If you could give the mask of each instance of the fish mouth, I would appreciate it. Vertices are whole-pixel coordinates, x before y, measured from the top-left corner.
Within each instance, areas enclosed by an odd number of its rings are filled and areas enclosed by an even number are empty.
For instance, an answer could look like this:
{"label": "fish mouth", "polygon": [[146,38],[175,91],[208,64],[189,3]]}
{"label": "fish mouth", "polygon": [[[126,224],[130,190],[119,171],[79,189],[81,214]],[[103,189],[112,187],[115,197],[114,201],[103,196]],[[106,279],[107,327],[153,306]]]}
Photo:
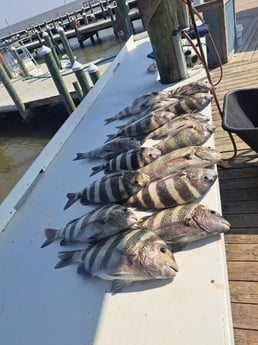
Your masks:
{"label": "fish mouth", "polygon": [[231,224],[225,219],[224,218],[221,222],[222,225],[226,228],[228,229],[225,231],[229,231],[231,227]]}
{"label": "fish mouth", "polygon": [[173,275],[177,275],[176,274],[179,270],[178,265],[176,264],[170,264],[172,265],[168,265],[168,267]]}

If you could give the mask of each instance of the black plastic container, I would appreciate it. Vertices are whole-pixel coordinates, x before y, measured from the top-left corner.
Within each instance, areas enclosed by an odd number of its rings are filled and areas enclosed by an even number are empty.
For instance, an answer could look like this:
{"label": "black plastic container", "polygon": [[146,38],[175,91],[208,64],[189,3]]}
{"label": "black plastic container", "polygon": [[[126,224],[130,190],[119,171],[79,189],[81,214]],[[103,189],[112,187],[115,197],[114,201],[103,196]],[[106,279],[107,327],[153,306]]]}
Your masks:
{"label": "black plastic container", "polygon": [[223,112],[222,127],[227,131],[235,133],[254,150],[258,153],[258,91],[257,87],[252,89],[241,89],[232,91],[226,94],[224,98],[224,107]]}

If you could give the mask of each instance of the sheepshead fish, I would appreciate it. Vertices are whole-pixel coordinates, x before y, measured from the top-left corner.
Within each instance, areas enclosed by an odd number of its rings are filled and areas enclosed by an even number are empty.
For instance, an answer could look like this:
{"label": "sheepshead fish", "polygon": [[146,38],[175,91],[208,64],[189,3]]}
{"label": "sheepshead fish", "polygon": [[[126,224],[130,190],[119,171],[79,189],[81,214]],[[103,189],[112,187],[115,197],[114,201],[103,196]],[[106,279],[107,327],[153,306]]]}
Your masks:
{"label": "sheepshead fish", "polygon": [[158,111],[160,112],[155,112],[150,115],[152,116],[146,116],[129,124],[128,126],[125,126],[121,129],[115,134],[112,134],[108,135],[108,139],[105,141],[109,141],[112,140],[117,137],[123,136],[128,137],[137,137],[142,136],[170,121],[171,119],[175,117],[175,116],[172,112],[168,111]]}
{"label": "sheepshead fish", "polygon": [[209,93],[211,90],[211,86],[208,82],[204,81],[195,81],[197,82],[192,82],[181,86],[176,88],[169,91],[169,96],[175,97],[180,99],[191,96],[197,93]]}
{"label": "sheepshead fish", "polygon": [[162,210],[148,217],[145,217],[142,221],[138,222],[137,226],[144,229],[150,229],[163,239],[169,246],[173,252],[178,251],[185,247],[186,245],[204,238],[210,237],[217,234],[224,233],[230,230],[230,224],[219,212],[212,210],[201,204],[195,203],[190,203]]}
{"label": "sheepshead fish", "polygon": [[79,199],[81,204],[86,205],[90,203],[98,203],[102,204],[118,202],[128,198],[131,195],[135,193],[142,188],[145,184],[149,182],[149,177],[142,173],[135,171],[129,170],[127,171],[121,171],[109,174],[94,182],[89,186],[85,188],[80,192],[76,193],[68,193],[67,196],[68,200],[64,208],[65,210],[69,207],[75,202]]}
{"label": "sheepshead fish", "polygon": [[145,209],[163,209],[191,202],[198,200],[206,194],[215,181],[217,177],[216,171],[212,169],[191,167],[186,169],[149,183],[138,192],[127,199],[124,203],[126,206],[137,207]]}
{"label": "sheepshead fish", "polygon": [[177,116],[169,122],[151,132],[142,140],[142,144],[146,141],[150,139],[157,140],[163,139],[176,134],[177,133],[181,130],[184,129],[191,127],[197,122],[206,123],[210,120],[210,117],[198,112],[196,113],[189,113]]}
{"label": "sheepshead fish", "polygon": [[[193,113],[198,112],[206,107],[212,100],[212,96],[206,93],[198,93],[191,96],[184,98],[175,100],[171,98],[167,100],[162,100],[156,103],[155,108],[152,112],[148,112],[144,113],[144,118],[141,113],[139,113],[133,117],[133,121],[129,120],[127,124],[119,127],[121,132],[125,130],[133,124],[138,121],[139,122],[144,119],[145,122],[150,116],[151,118],[154,114],[165,113],[171,113],[171,120],[183,114],[189,113]],[[157,128],[161,127],[161,125],[156,127]],[[143,135],[147,133],[142,133]],[[170,121],[164,122],[166,123]],[[155,128],[151,129],[154,130]]]}
{"label": "sheepshead fish", "polygon": [[61,239],[60,245],[65,245],[74,242],[84,242],[91,243],[110,236],[121,231],[132,227],[137,221],[137,217],[134,212],[130,209],[117,204],[109,204],[100,208],[93,210],[78,218],[71,221],[62,229],[45,229],[46,240],[41,247],[42,248],[50,244],[56,240]]}
{"label": "sheepshead fish", "polygon": [[103,170],[107,173],[109,172],[123,170],[135,170],[144,166],[150,163],[155,160],[161,155],[161,151],[152,147],[142,147],[133,149],[123,153],[108,161],[101,165],[92,168],[93,171],[90,176],[91,176]]}
{"label": "sheepshead fish", "polygon": [[152,92],[148,94],[143,95],[137,98],[133,101],[131,105],[126,107],[116,115],[105,120],[106,124],[110,123],[114,121],[124,119],[133,115],[140,114],[145,114],[152,111],[156,108],[157,103],[161,101],[167,100],[171,98],[175,99],[170,102],[177,102],[178,99],[189,97],[197,93],[208,93],[210,90],[210,85],[202,81],[197,82],[193,82],[183,86],[167,91]]}
{"label": "sheepshead fish", "polygon": [[76,157],[72,160],[75,160],[86,159],[86,158],[94,160],[95,159],[110,159],[116,156],[121,153],[137,147],[140,147],[141,143],[140,141],[134,138],[130,138],[124,137],[126,138],[120,138],[95,149],[84,153],[77,153]]}
{"label": "sheepshead fish", "polygon": [[211,124],[204,123],[200,123],[196,122],[195,124],[187,128],[179,128],[175,135],[170,135],[168,138],[161,141],[157,144],[153,146],[160,150],[164,154],[168,153],[174,150],[185,147],[195,145],[201,145],[205,143],[211,136],[215,130],[215,126]]}
{"label": "sheepshead fish", "polygon": [[114,293],[118,292],[131,283],[137,281],[160,279],[173,279],[179,269],[172,253],[168,248],[165,242],[154,233],[146,230],[138,229],[124,232],[114,235],[105,240],[99,242],[86,250],[69,251],[60,252],[58,256],[61,260],[54,268],[60,268],[75,263],[79,263],[77,271],[86,278],[93,276],[101,279],[113,281],[111,292]]}
{"label": "sheepshead fish", "polygon": [[186,114],[184,113],[198,112],[205,108],[211,101],[213,97],[209,94],[205,93],[197,93],[185,98],[181,98],[180,102],[170,105],[172,106],[168,106],[163,110],[169,111],[177,115]]}
{"label": "sheepshead fish", "polygon": [[184,169],[191,167],[208,167],[212,166],[222,159],[222,155],[214,149],[209,147],[199,146],[189,146],[187,147],[181,148],[168,153],[161,156],[156,160],[137,170],[143,173],[148,175],[152,179],[157,178],[161,178],[178,171]]}

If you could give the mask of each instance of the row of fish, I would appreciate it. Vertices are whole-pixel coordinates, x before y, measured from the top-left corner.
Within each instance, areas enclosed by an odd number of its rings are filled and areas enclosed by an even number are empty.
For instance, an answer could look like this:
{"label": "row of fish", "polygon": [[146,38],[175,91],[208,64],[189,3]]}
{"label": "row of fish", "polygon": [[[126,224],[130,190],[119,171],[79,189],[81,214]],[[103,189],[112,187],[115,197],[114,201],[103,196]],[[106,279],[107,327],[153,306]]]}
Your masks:
{"label": "row of fish", "polygon": [[191,242],[207,237],[207,234],[212,235],[228,231],[231,225],[217,212],[199,203],[188,203],[171,208],[167,208],[146,216],[139,219],[134,211],[130,208],[125,207],[118,204],[109,204],[91,211],[81,217],[68,222],[64,228],[60,229],[44,229],[47,239],[40,247],[44,247],[59,239],[62,246],[77,242],[84,242],[90,246],[100,241],[113,235],[129,229],[143,229],[148,230],[150,229],[162,238],[174,252],[182,249]]}
{"label": "row of fish", "polygon": [[[85,153],[78,153],[74,160],[87,159],[105,159],[104,163],[92,168],[91,176],[103,170],[105,175],[78,192],[67,194],[68,200],[63,209],[66,209],[79,200],[82,205],[97,204],[99,207],[68,223],[63,229],[45,229],[46,241],[42,244],[42,248],[59,239],[61,245],[79,242],[84,242],[86,246],[85,250],[65,251],[59,253],[59,262],[54,268],[60,268],[73,263],[79,263],[78,272],[85,277],[95,276],[107,280],[113,280],[111,292],[118,292],[125,286],[139,280],[160,279],[173,279],[178,269],[173,253],[182,249],[191,242],[230,230],[230,224],[218,213],[198,203],[218,178],[214,166],[221,158],[220,154],[211,148],[201,146],[212,134],[215,128],[208,123],[209,118],[199,112],[211,101],[208,83],[196,82],[168,91],[161,91],[141,96],[116,115],[106,120],[106,124],[118,120],[129,118],[127,124],[120,126],[117,134],[109,135],[107,142],[102,146]],[[145,210],[149,215],[139,219],[136,210]],[[147,143],[151,139],[151,146]]]}
{"label": "row of fish", "polygon": [[81,191],[76,193],[67,193],[68,200],[64,207],[65,210],[78,200],[83,205],[92,204],[121,203],[128,206],[144,209],[161,209],[178,205],[198,200],[207,192],[216,180],[217,176],[216,170],[199,167],[190,167],[157,179],[151,180],[149,176],[137,170],[123,170],[109,174],[95,181]]}

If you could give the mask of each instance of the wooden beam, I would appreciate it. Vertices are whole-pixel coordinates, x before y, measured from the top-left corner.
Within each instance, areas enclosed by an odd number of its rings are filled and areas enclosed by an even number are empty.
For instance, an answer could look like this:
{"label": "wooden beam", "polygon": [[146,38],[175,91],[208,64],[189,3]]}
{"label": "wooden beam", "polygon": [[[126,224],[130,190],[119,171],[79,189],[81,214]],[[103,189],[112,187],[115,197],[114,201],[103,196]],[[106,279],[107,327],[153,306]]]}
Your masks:
{"label": "wooden beam", "polygon": [[161,83],[166,84],[181,80],[187,77],[187,70],[184,56],[181,45],[181,38],[177,15],[177,8],[178,4],[177,0],[162,0],[150,20],[147,28],[155,55]]}

